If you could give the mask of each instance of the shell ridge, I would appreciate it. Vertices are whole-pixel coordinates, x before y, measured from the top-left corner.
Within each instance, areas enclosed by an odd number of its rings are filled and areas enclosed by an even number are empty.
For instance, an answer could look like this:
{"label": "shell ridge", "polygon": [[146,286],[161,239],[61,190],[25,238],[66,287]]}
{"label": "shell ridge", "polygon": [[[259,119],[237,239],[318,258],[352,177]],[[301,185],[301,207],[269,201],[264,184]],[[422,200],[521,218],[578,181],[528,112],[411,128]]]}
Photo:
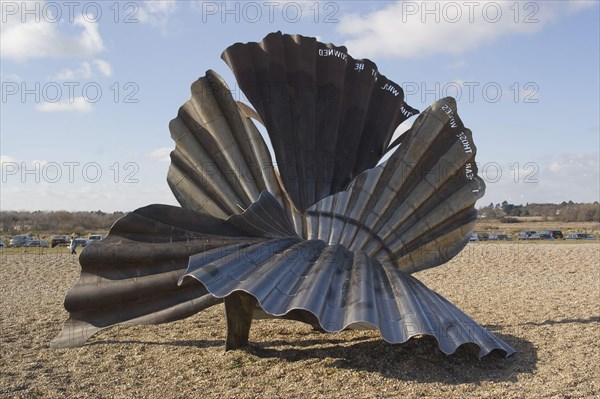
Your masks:
{"label": "shell ridge", "polygon": [[278,195],[279,190],[274,188],[278,186],[273,165],[263,140],[250,119],[245,117],[222,80],[215,72],[208,71],[206,76],[202,78],[193,85],[192,96],[180,110],[179,115],[170,124],[171,134],[176,140],[176,147],[171,156],[172,161],[167,180],[178,201],[184,206],[199,210],[214,211],[219,208],[218,215],[224,217],[239,213],[239,206],[246,207],[258,199],[260,192],[269,187]]}
{"label": "shell ridge", "polygon": [[249,235],[267,237],[273,238],[278,237],[298,237],[292,223],[284,209],[274,196],[265,191],[260,194],[259,200],[255,202],[240,215],[234,215],[227,219],[228,222],[249,233]]}
{"label": "shell ridge", "polygon": [[[268,133],[271,138],[284,185],[300,211],[304,210],[313,203],[331,194],[334,190],[345,186],[355,175],[376,164],[388,143],[397,125],[408,117],[400,111],[404,104],[402,88],[385,78],[386,88],[371,86],[369,92],[386,93],[388,100],[379,102],[394,111],[391,116],[386,116],[371,102],[371,95],[346,98],[347,82],[355,80],[354,59],[348,55],[345,48],[324,45],[300,36],[294,38],[280,33],[267,35],[258,46],[236,44],[225,50],[223,58],[230,67],[244,92],[265,123]],[[335,151],[339,140],[345,133],[342,122],[344,115],[359,114],[343,107],[359,100],[363,117],[372,117],[371,121],[355,123],[364,128],[359,133],[358,148],[361,142],[368,147],[356,152],[347,173],[335,174],[339,154],[334,154],[332,162],[325,149],[331,146],[331,151]],[[304,92],[309,92],[316,81],[317,93],[311,93],[313,100],[292,101],[279,93],[273,97],[282,101],[274,101],[270,98],[265,98],[265,92],[259,89],[260,96],[249,95],[253,85],[266,86],[281,82],[288,87],[301,78],[293,76],[308,72],[312,74]],[[327,73],[343,63],[343,72],[333,79],[332,93],[339,93],[332,104],[324,104],[316,110],[317,119],[313,126],[301,117],[315,107],[323,96],[327,96]],[[313,71],[303,71],[303,67],[314,62],[316,67]],[[322,143],[318,148],[324,155],[312,150],[314,143]],[[333,169],[331,183],[328,174],[329,169]],[[385,120],[378,125],[376,119]],[[323,123],[324,130],[319,129]],[[374,112],[368,111],[370,106]]]}

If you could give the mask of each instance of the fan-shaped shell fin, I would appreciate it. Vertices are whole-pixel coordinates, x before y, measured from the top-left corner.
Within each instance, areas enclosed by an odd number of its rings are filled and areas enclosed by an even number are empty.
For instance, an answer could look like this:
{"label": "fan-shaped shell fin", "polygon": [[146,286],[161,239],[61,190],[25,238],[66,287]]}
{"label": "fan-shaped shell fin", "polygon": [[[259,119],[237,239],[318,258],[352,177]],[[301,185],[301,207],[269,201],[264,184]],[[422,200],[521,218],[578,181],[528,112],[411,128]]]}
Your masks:
{"label": "fan-shaped shell fin", "polygon": [[440,349],[448,355],[464,344],[471,343],[478,345],[480,358],[496,348],[508,356],[515,352],[512,348],[478,325],[470,318],[443,298],[409,275],[398,270],[393,264],[372,259],[362,252],[352,252],[339,245],[328,245],[320,240],[303,241],[289,238],[281,238],[245,246],[237,254],[206,258],[200,254],[191,257],[189,267],[181,281],[197,279],[213,294],[222,298],[237,292],[244,292],[253,296],[265,312],[277,316],[307,313],[314,316],[323,329],[330,332],[338,332],[346,328],[377,328],[385,340],[391,343],[402,343],[417,335],[431,335],[437,339]]}
{"label": "fan-shaped shell fin", "polygon": [[180,287],[176,283],[188,265],[190,254],[203,253],[218,247],[224,253],[229,246],[259,241],[259,238],[246,237],[247,233],[222,220],[190,210],[164,205],[151,205],[128,214],[117,221],[105,239],[87,246],[79,257],[82,269],[79,281],[69,291],[65,299],[65,308],[70,314],[61,333],[52,343],[52,347],[73,347],[83,345],[88,338],[99,330],[117,324],[159,324],[184,318],[222,301],[209,293],[203,285],[196,283]]}
{"label": "fan-shaped shell fin", "polygon": [[183,207],[205,212],[224,219],[248,207],[257,200],[262,191],[268,191],[274,195],[291,214],[292,205],[280,188],[267,147],[251,119],[242,112],[222,79],[214,72],[208,71],[206,75],[194,83],[191,88],[192,96],[180,109],[177,117],[170,124],[171,135],[176,144],[176,148],[171,154],[171,162],[167,180],[175,196]]}
{"label": "fan-shaped shell fin", "polygon": [[225,50],[222,56],[232,70],[241,88],[264,122],[272,142],[282,180],[291,198],[301,211],[317,201],[344,188],[354,176],[375,165],[384,153],[397,126],[418,111],[405,104],[402,88],[379,73],[375,64],[368,60],[356,60],[348,55],[345,48],[321,43],[314,38],[297,35],[284,35],[278,32],[269,34],[259,43],[234,44]]}
{"label": "fan-shaped shell fin", "polygon": [[402,144],[383,165],[365,172],[352,182],[348,190],[324,199],[306,210],[307,238],[325,240],[330,243],[339,242],[352,251],[365,251],[369,256],[393,262],[403,271],[412,272],[435,266],[448,260],[464,247],[476,217],[474,204],[484,193],[485,185],[477,175],[477,168],[474,159],[476,150],[469,130],[465,128],[457,114],[455,101],[449,97],[437,102],[418,117]]}

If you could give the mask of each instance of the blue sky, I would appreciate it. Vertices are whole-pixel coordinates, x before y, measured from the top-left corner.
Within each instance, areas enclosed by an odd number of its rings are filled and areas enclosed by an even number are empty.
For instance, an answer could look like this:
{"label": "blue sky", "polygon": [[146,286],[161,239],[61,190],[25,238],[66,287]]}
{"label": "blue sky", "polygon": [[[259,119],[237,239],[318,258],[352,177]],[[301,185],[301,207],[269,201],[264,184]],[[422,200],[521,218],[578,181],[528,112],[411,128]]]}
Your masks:
{"label": "blue sky", "polygon": [[190,84],[211,68],[223,76],[238,99],[245,100],[220,54],[228,46],[236,42],[259,41],[272,30],[309,35],[337,45],[346,45],[353,58],[368,58],[376,62],[381,72],[405,88],[407,104],[422,110],[446,94],[457,97],[459,115],[474,134],[480,171],[487,183],[487,192],[478,205],[502,202],[591,202],[600,200],[599,2],[591,1],[504,2],[500,1],[448,2],[374,1],[140,2],[2,2],[0,152],[2,164],[1,210],[130,210],[152,203],[177,204],[166,183],[168,154],[173,147],[167,125],[188,98]]}

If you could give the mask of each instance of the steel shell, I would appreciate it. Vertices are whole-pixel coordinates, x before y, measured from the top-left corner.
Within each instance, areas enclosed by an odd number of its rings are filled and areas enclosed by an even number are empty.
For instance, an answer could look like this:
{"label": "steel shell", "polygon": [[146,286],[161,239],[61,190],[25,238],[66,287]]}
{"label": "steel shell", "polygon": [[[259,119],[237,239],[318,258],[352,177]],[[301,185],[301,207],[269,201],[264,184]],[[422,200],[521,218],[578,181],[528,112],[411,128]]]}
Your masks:
{"label": "steel shell", "polygon": [[[186,317],[243,291],[257,302],[256,313],[305,321],[332,333],[348,328],[374,328],[390,343],[402,343],[415,336],[432,335],[443,352],[450,354],[463,344],[476,344],[480,358],[496,349],[509,356],[514,350],[409,274],[440,265],[452,258],[466,245],[476,217],[475,203],[484,193],[486,187],[477,174],[473,136],[459,118],[455,101],[449,97],[436,102],[417,117],[411,129],[391,144],[392,135],[398,124],[419,112],[405,103],[402,88],[382,75],[372,61],[352,59],[345,49],[297,35],[271,33],[260,43],[234,44],[222,54],[253,107],[236,102],[222,79],[211,70],[191,86],[192,95],[169,126],[175,144],[167,181],[182,208],[154,204],[131,213],[115,223],[106,239],[85,249],[81,256],[82,279],[68,292],[64,305],[71,315],[53,347],[79,346],[98,329],[121,323],[162,323]],[[253,121],[263,122],[273,145],[275,160],[271,156]],[[383,154],[391,152],[389,159],[378,165]]]}

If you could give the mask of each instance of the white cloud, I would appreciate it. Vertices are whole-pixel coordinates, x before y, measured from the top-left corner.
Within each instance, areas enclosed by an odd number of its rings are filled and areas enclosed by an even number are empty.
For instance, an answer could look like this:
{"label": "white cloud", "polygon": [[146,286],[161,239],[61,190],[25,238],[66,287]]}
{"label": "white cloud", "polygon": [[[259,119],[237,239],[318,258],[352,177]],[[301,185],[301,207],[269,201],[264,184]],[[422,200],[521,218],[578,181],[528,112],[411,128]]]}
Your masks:
{"label": "white cloud", "polygon": [[[99,23],[86,21],[81,14],[74,19],[73,26],[79,28],[77,34],[67,33],[61,30],[65,26],[64,21],[54,22],[48,18],[29,18],[22,22],[22,14],[18,12],[13,15],[3,15],[4,22],[0,26],[0,33],[2,37],[2,45],[0,51],[0,57],[20,62],[32,59],[47,58],[91,57],[104,50],[103,41],[99,32]],[[38,8],[42,8],[45,2],[29,2],[27,8],[34,9],[32,5],[39,4]],[[19,7],[25,7],[25,3],[21,3]]]}
{"label": "white cloud", "polygon": [[459,69],[465,67],[467,64],[465,60],[460,60],[450,64],[447,68],[450,69]]}
{"label": "white cloud", "polygon": [[112,75],[112,68],[110,64],[106,61],[102,59],[96,59],[92,61],[94,62],[93,63],[96,67],[104,76],[109,77]]}
{"label": "white cloud", "polygon": [[505,164],[491,163],[480,164],[480,174],[486,183],[486,194],[479,204],[484,205],[491,201],[495,203],[505,200],[518,204],[523,203],[559,203],[563,201],[588,202],[600,201],[600,154],[558,154],[546,157],[542,160],[520,163],[510,162]]}
{"label": "white cloud", "polygon": [[570,0],[572,1],[568,1],[567,7],[568,7],[567,11],[573,13],[573,12],[577,12],[583,9],[591,7],[594,5],[594,1],[584,0]]}
{"label": "white cloud", "polygon": [[[326,4],[318,6],[316,4],[323,0],[306,1],[298,0],[280,0],[271,4],[271,7],[274,7],[274,10],[289,19],[294,20],[298,17],[305,18],[315,18],[315,16],[321,16],[317,13],[323,12],[324,17],[326,14],[329,18],[334,19],[333,15],[336,11],[339,8],[335,8]],[[268,12],[269,3],[262,3],[262,4]],[[296,11],[301,11],[300,15],[296,16]],[[332,9],[335,12],[331,13]],[[329,16],[330,12],[332,15],[332,16]]]}
{"label": "white cloud", "polygon": [[47,164],[48,166],[48,161],[46,160],[33,160],[31,163],[35,169],[39,169],[37,170],[44,168]]}
{"label": "white cloud", "polygon": [[36,106],[36,110],[44,112],[82,112],[86,113],[92,111],[93,108],[91,103],[85,100],[85,98],[81,96],[75,98],[71,101],[66,100],[53,103],[49,102],[44,102]]}
{"label": "white cloud", "polygon": [[598,185],[600,181],[600,154],[561,154],[557,159],[550,163],[547,169],[548,175],[553,178],[563,178],[567,179],[571,178],[584,177],[594,178],[595,184]]}
{"label": "white cloud", "polygon": [[170,17],[177,11],[177,3],[174,1],[169,1],[151,0],[140,3],[140,7],[137,16],[140,22],[147,23],[152,26],[160,29],[162,33],[166,33]]}
{"label": "white cloud", "polygon": [[[331,23],[337,22],[336,16],[340,6],[333,2],[323,2],[323,5],[317,5],[323,0],[285,0],[256,2],[230,1],[216,1],[193,0],[188,2],[191,9],[202,14],[202,22],[223,22],[256,23],[260,21],[264,22],[275,23],[285,22],[290,23],[294,23],[304,19],[322,20]],[[318,35],[316,40],[321,41]]]}
{"label": "white cloud", "polygon": [[10,163],[14,163],[16,162],[14,158],[10,156],[4,155],[0,155],[0,164]]}
{"label": "white cloud", "polygon": [[570,166],[569,164],[564,162],[558,161],[554,161],[548,166],[548,170],[553,173],[560,173],[568,169]]}
{"label": "white cloud", "polygon": [[554,161],[550,162],[548,166],[542,166],[540,172],[540,187],[545,196],[550,200],[545,202],[559,202],[572,200],[578,202],[589,202],[600,201],[600,154],[597,153],[593,154],[563,154],[556,156]]}
{"label": "white cloud", "polygon": [[538,31],[546,24],[558,18],[564,13],[575,12],[591,5],[595,2],[536,2],[520,3],[489,1],[467,2],[431,2],[397,1],[382,9],[366,14],[347,14],[342,16],[337,27],[338,31],[349,38],[345,43],[355,57],[381,57],[416,58],[439,54],[459,55],[492,42],[503,36],[514,34],[526,34]]}
{"label": "white cloud", "polygon": [[60,71],[54,78],[58,80],[64,80],[66,81],[71,80],[86,79],[90,79],[93,75],[91,65],[87,62],[82,62],[79,68],[75,69],[75,70],[67,68]]}
{"label": "white cloud", "polygon": [[10,156],[0,155],[0,162],[1,180],[3,184],[3,191],[7,182],[24,181],[27,176],[31,176],[34,181],[38,182],[41,171],[50,163],[45,160],[35,160],[28,162],[17,161],[16,159]]}
{"label": "white cloud", "polygon": [[170,154],[173,149],[174,148],[168,147],[163,147],[161,148],[156,149],[147,155],[151,156],[150,157],[160,162],[170,162]]}
{"label": "white cloud", "polygon": [[5,82],[22,82],[22,78],[17,74],[13,73],[11,73],[2,78],[1,80]]}
{"label": "white cloud", "polygon": [[[53,79],[65,81],[71,81],[85,79],[91,79],[95,74],[94,69],[106,77],[110,77],[112,73],[111,65],[107,61],[100,59],[96,59],[90,62],[82,62],[79,67],[75,69],[67,68],[61,70],[58,74],[53,77]],[[91,68],[93,64],[94,68]]]}

